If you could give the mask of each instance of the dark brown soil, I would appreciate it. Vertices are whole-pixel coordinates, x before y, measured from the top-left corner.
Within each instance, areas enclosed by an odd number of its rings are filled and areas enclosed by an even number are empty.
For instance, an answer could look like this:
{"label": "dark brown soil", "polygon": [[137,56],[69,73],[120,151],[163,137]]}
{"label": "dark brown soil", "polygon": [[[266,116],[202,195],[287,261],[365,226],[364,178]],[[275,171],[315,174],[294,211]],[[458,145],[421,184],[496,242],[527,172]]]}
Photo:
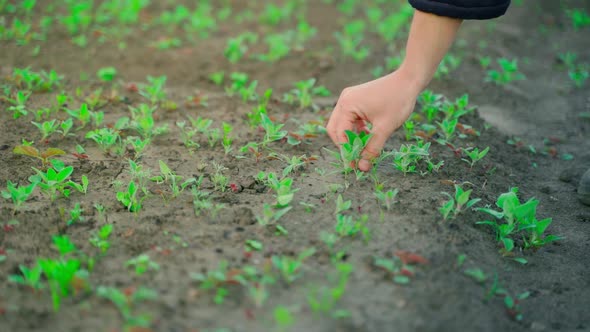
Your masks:
{"label": "dark brown soil", "polygon": [[[115,225],[111,249],[90,274],[90,284],[124,288],[144,286],[158,290],[159,300],[141,305],[139,311],[153,315],[153,331],[205,331],[226,328],[232,331],[274,331],[273,310],[278,304],[290,308],[297,320],[291,331],[590,331],[590,208],[578,202],[575,190],[581,174],[590,166],[590,121],[581,119],[579,113],[590,111],[588,83],[581,89],[573,88],[564,69],[558,67],[557,54],[568,51],[577,53],[580,61],[590,62],[589,29],[574,32],[560,4],[590,8],[585,1],[524,1],[522,5],[514,5],[506,16],[493,22],[466,22],[453,53],[463,55],[462,65],[447,78],[433,82],[430,89],[452,98],[467,92],[479,111],[467,121],[482,133],[480,137],[459,142],[492,150],[482,163],[471,169],[447,148],[433,144],[433,154],[446,162],[444,168],[436,175],[403,175],[388,164],[381,165],[376,173],[390,188],[399,188],[399,199],[392,211],[381,211],[373,197],[373,183],[352,181],[342,196],[353,201],[353,209],[370,215],[371,241],[342,239],[337,245],[354,268],[347,290],[336,308],[350,311],[349,318],[339,319],[312,313],[307,304],[307,292],[315,285],[327,285],[335,269],[318,234],[333,231],[335,199],[328,186],[345,183],[343,176],[331,173],[331,159],[322,148],[333,148],[328,136],[315,138],[312,144],[294,148],[282,143],[272,147],[283,154],[319,156],[295,177],[296,192],[294,208],[280,222],[289,232],[287,237],[275,235],[274,227],[259,226],[255,218],[273,194],[253,187],[253,178],[260,170],[280,172],[285,164],[276,160],[236,159],[225,155],[222,148],[209,149],[206,144],[194,154],[188,154],[175,130],[154,140],[140,163],[157,172],[159,160],[165,160],[171,168],[184,177],[211,174],[213,160],[227,167],[230,181],[238,186],[239,192],[214,192],[215,201],[227,205],[215,218],[194,215],[191,195],[187,192],[166,204],[157,194],[149,198],[137,216],[126,211],[117,201],[114,180],[129,181],[126,159],[105,156],[81,135],[67,140],[52,139],[47,145],[73,152],[76,144],[86,145],[90,159],[81,161],[69,156],[62,159],[75,167],[74,179],[86,174],[90,180],[89,192],[51,203],[38,193],[15,217],[8,201],[0,200],[0,222],[19,220],[15,228],[0,230],[0,248],[8,256],[0,265],[0,331],[118,331],[124,323],[114,306],[90,292],[67,299],[58,313],[53,312],[48,289],[36,294],[7,280],[9,275],[17,273],[19,264],[31,266],[37,257],[55,257],[51,235],[67,234],[83,252],[95,252],[88,242],[89,235],[107,222]],[[223,95],[223,90],[209,83],[206,76],[217,70],[246,72],[264,87],[272,87],[278,96],[289,90],[293,82],[314,77],[336,94],[344,87],[371,79],[370,71],[391,51],[373,41],[373,55],[361,65],[332,56],[339,50],[332,36],[341,24],[334,6],[315,1],[309,4],[308,21],[320,31],[307,50],[271,65],[249,59],[231,66],[222,56],[227,38],[247,29],[264,31],[257,24],[227,25],[204,41],[161,52],[145,45],[167,33],[155,30],[131,34],[123,52],[112,42],[101,44],[92,41],[85,50],[71,44],[66,33],[52,35],[42,44],[40,57],[31,57],[32,46],[18,47],[12,42],[0,42],[0,69],[4,77],[15,67],[31,66],[34,70],[53,69],[66,77],[65,89],[73,96],[78,86],[88,93],[105,84],[78,80],[82,71],[93,76],[100,67],[115,66],[123,83],[116,89],[136,105],[142,98],[122,88],[129,82],[143,82],[146,76],[166,75],[168,96],[181,106],[176,112],[158,111],[159,122],[171,125],[189,115],[233,123],[238,135],[237,147],[260,137],[244,121],[253,105]],[[493,204],[498,195],[518,186],[522,199],[539,198],[539,216],[554,218],[549,231],[563,239],[536,252],[519,253],[530,262],[523,266],[499,255],[493,232],[474,223],[485,216],[471,211],[452,221],[443,221],[437,209],[446,198],[440,193],[453,191],[447,180],[473,183],[473,196],[483,198],[482,205]],[[234,269],[247,265],[263,266],[272,254],[291,255],[313,246],[319,251],[305,263],[304,276],[289,286],[279,283],[271,288],[269,301],[261,308],[255,308],[242,289],[235,287],[223,305],[214,305],[212,293],[201,290],[189,274],[215,268],[221,260],[227,260]],[[38,162],[11,153],[21,139],[40,140],[31,118],[12,119],[6,103],[0,105],[0,187],[5,189],[7,181],[25,182]],[[398,250],[416,252],[429,260],[407,286],[395,284],[369,266],[373,256],[391,257]],[[482,54],[521,59],[521,71],[528,77],[505,88],[482,82],[485,75],[476,58]],[[482,268],[491,278],[496,272],[500,284],[513,295],[527,291],[532,295],[521,303],[523,319],[520,323],[509,316],[500,297],[484,300],[491,283],[481,286],[463,274],[464,268]],[[294,130],[297,122],[327,117],[330,110],[304,111],[277,101],[270,106],[270,114]],[[160,270],[137,277],[124,263],[140,254],[147,254],[160,265]],[[533,154],[505,143],[514,135],[543,152],[545,139],[553,138],[557,156]],[[79,201],[86,210],[86,222],[65,228],[58,207],[70,209]],[[197,91],[210,97],[207,107],[187,108],[183,102]],[[111,103],[104,108],[108,123],[127,113],[127,105]],[[243,249],[248,238],[263,242],[264,250],[246,258]],[[32,108],[52,105],[54,94],[33,94]],[[387,149],[397,149],[405,141],[401,131],[389,140]],[[106,206],[104,219],[93,208],[95,202]],[[298,202],[305,202],[318,206],[309,214]],[[464,266],[457,269],[456,262],[460,254],[468,255]],[[255,6],[236,1],[235,11]],[[172,234],[181,236],[186,248],[173,241]],[[569,162],[560,158],[565,152],[574,156]],[[149,14],[157,16],[158,6],[150,8]],[[328,170],[327,175],[319,175],[314,169]],[[334,53],[325,52],[327,46],[334,46]],[[212,192],[209,179],[203,185]],[[484,40],[487,48],[477,46]]]}

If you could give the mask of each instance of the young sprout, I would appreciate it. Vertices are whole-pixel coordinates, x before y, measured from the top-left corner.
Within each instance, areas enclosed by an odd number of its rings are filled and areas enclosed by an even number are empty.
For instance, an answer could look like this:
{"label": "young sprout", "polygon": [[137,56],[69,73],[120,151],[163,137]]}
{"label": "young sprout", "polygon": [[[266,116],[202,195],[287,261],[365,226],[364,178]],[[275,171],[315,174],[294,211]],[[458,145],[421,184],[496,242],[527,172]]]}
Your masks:
{"label": "young sprout", "polygon": [[342,173],[347,174],[353,171],[353,165],[357,163],[361,159],[362,155],[361,154],[365,147],[373,135],[363,132],[357,133],[348,130],[344,133],[346,133],[348,140],[347,142],[342,144],[341,148],[339,153],[330,151],[332,155],[340,161],[340,163],[333,164],[341,169]]}
{"label": "young sprout", "polygon": [[335,214],[340,214],[340,213],[350,209],[352,206],[352,202],[351,200],[345,201],[344,200],[341,194],[337,197],[336,201],[336,205]]}
{"label": "young sprout", "polygon": [[14,154],[24,155],[36,158],[41,160],[44,167],[49,164],[53,157],[67,154],[63,150],[55,148],[49,148],[43,152],[41,152],[37,149],[32,146],[28,145],[19,145],[14,148],[13,151]]}
{"label": "young sprout", "polygon": [[149,288],[141,287],[135,290],[130,295],[126,290],[125,292],[115,288],[109,287],[99,286],[96,291],[97,295],[107,299],[115,305],[119,311],[124,321],[125,329],[130,331],[141,328],[148,329],[152,323],[151,317],[147,314],[135,314],[134,309],[142,302],[149,300],[155,300],[158,296],[157,292]]}
{"label": "young sprout", "polygon": [[28,112],[26,108],[26,104],[31,94],[30,92],[26,93],[22,91],[18,91],[14,99],[7,98],[7,101],[11,103],[12,105],[8,107],[8,111],[13,111],[13,119],[17,119],[28,114]]}
{"label": "young sprout", "polygon": [[385,191],[379,188],[374,193],[374,194],[381,206],[385,207],[388,211],[392,208],[399,191],[400,190],[396,189]]}
{"label": "young sprout", "polygon": [[468,160],[463,158],[462,161],[464,161],[471,165],[470,166],[472,169],[475,164],[476,163],[485,157],[489,151],[490,147],[488,147],[481,151],[477,148],[462,149],[463,152],[468,156],[470,160]]}
{"label": "young sprout", "polygon": [[21,185],[19,186],[9,180],[7,182],[7,190],[1,192],[3,198],[12,200],[14,207],[14,213],[22,207],[33,192],[37,185],[38,184],[34,182],[26,186]]}
{"label": "young sprout", "polygon": [[110,243],[108,240],[113,230],[113,224],[106,224],[101,227],[97,233],[93,235],[89,240],[90,244],[100,250],[100,253],[104,255],[110,247]]}
{"label": "young sprout", "polygon": [[273,123],[271,119],[265,114],[261,114],[261,125],[265,132],[264,141],[263,139],[262,145],[265,146],[270,143],[275,141],[280,140],[287,136],[288,132],[280,129],[284,128],[284,124],[277,124]]}
{"label": "young sprout", "polygon": [[470,208],[482,200],[478,198],[474,199],[470,199],[470,197],[472,190],[465,191],[461,186],[455,184],[455,195],[453,196],[447,193],[442,193],[449,197],[449,200],[442,205],[439,210],[443,216],[445,220],[455,218],[466,209]]}
{"label": "young sprout", "polygon": [[283,280],[290,284],[294,281],[301,276],[301,269],[303,265],[304,260],[314,255],[316,251],[315,248],[308,248],[300,253],[297,257],[294,258],[286,256],[272,256],[271,260],[273,265],[281,274]]}
{"label": "young sprout", "polygon": [[160,267],[159,264],[151,260],[150,256],[143,254],[127,261],[125,265],[127,267],[134,267],[136,275],[141,276],[146,272],[151,270],[154,271],[158,271]]}
{"label": "young sprout", "polygon": [[316,78],[311,79],[302,81],[294,83],[295,88],[288,93],[284,95],[283,100],[290,104],[298,104],[301,109],[309,107],[313,105],[313,97],[319,96],[322,97],[327,97],[331,95],[331,93],[326,87],[322,86],[316,86]]}

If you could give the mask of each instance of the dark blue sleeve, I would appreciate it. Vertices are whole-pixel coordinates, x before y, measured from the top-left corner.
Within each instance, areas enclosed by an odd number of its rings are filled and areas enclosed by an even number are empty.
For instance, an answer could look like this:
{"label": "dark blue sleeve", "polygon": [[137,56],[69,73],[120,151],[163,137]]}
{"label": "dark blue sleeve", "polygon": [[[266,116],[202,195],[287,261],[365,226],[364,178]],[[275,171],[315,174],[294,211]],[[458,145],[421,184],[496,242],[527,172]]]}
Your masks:
{"label": "dark blue sleeve", "polygon": [[410,4],[416,9],[424,12],[431,13],[436,15],[462,19],[477,19],[479,20],[495,18],[504,15],[510,4],[510,0],[409,0]]}

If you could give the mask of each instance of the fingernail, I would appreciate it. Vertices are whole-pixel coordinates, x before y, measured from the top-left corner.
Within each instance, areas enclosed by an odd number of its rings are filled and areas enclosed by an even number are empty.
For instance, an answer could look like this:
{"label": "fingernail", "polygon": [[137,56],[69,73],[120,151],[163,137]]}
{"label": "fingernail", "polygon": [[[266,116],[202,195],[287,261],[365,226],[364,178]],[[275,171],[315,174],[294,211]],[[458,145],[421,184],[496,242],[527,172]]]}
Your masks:
{"label": "fingernail", "polygon": [[365,172],[370,170],[372,165],[370,161],[363,159],[359,161],[358,166],[360,170]]}

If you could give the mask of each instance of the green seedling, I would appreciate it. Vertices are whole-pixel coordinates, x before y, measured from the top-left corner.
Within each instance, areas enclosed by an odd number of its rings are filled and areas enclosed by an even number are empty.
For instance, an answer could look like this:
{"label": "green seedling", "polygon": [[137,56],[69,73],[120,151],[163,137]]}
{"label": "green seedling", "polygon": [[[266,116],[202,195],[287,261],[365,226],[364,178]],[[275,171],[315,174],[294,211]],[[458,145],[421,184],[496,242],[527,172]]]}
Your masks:
{"label": "green seedling", "polygon": [[229,178],[223,174],[223,172],[228,170],[228,168],[227,168],[222,165],[215,163],[213,163],[214,169],[215,167],[215,171],[211,176],[211,178],[210,178],[214,185],[216,190],[223,192],[225,192],[227,189],[229,185]]}
{"label": "green seedling", "polygon": [[331,95],[331,93],[326,87],[322,86],[316,86],[317,79],[313,78],[312,79],[301,81],[294,83],[295,88],[288,93],[284,95],[283,100],[290,104],[298,104],[301,109],[309,107],[313,105],[313,98],[317,96],[323,97],[327,97]]}
{"label": "green seedling", "polygon": [[162,102],[166,99],[167,95],[164,89],[167,80],[167,76],[163,76],[157,77],[147,76],[148,84],[141,84],[138,86],[140,95],[149,100],[152,105],[156,105]]}
{"label": "green seedling", "polygon": [[248,75],[244,73],[235,72],[230,75],[231,85],[225,88],[226,94],[231,97],[236,94],[240,95],[244,102],[249,101],[253,101],[257,99],[257,95],[256,90],[258,86],[258,81],[249,81]]}
{"label": "green seedling", "polygon": [[45,166],[49,164],[53,158],[57,156],[67,154],[63,150],[55,148],[49,148],[42,152],[32,146],[28,145],[19,145],[14,148],[13,151],[14,154],[24,155],[42,160],[42,165]]}
{"label": "green seedling", "polygon": [[151,180],[157,182],[158,184],[167,183],[169,184],[172,195],[172,199],[178,197],[187,187],[196,183],[198,181],[194,178],[190,178],[183,181],[183,177],[176,175],[164,161],[159,160],[160,174],[159,176],[152,177]]}
{"label": "green seedling", "polygon": [[350,276],[353,271],[353,264],[337,263],[336,266],[338,272],[333,281],[334,285],[330,287],[313,288],[308,292],[307,297],[308,304],[313,313],[322,313],[327,314],[331,313],[333,317],[342,316],[340,311],[334,311],[335,306],[345,293]]}
{"label": "green seedling", "polygon": [[300,189],[293,189],[293,179],[286,177],[280,180],[279,180],[275,174],[271,172],[268,174],[267,179],[268,186],[275,191],[276,195],[276,199],[275,208],[281,209],[289,206],[293,199],[295,193]]}
{"label": "green seedling", "polygon": [[99,69],[97,72],[97,76],[101,81],[106,82],[112,82],[115,78],[117,76],[117,72],[116,68],[112,67],[106,67]]}
{"label": "green seedling", "polygon": [[48,73],[44,71],[38,72],[34,72],[28,67],[26,68],[14,68],[13,73],[11,78],[17,87],[26,89],[27,90],[35,92],[40,91],[50,91],[56,87],[60,86],[63,76],[59,75],[53,70]]}
{"label": "green seedling", "polygon": [[274,315],[274,319],[278,328],[278,331],[286,331],[295,323],[295,319],[290,309],[286,307],[282,306],[278,306],[273,311]]}
{"label": "green seedling", "polygon": [[125,264],[126,267],[133,267],[135,271],[136,275],[140,276],[149,271],[158,271],[160,267],[159,264],[151,260],[151,258],[147,255],[143,254],[129,260]]}
{"label": "green seedling", "polygon": [[40,259],[38,262],[49,285],[53,301],[53,307],[56,312],[59,310],[61,301],[77,291],[75,284],[79,284],[83,282],[87,279],[87,271],[81,269],[81,262],[77,259],[69,259],[61,258],[56,260],[48,259]]}
{"label": "green seedling", "polygon": [[[411,279],[410,279],[415,273],[415,267],[408,262],[404,262],[401,258],[396,256],[397,257],[389,258],[374,257],[373,262],[373,266],[387,273],[387,278],[398,284],[404,285],[410,283]],[[424,262],[423,257],[420,262]],[[419,263],[417,260],[416,263]]]}
{"label": "green seedling", "polygon": [[361,20],[356,20],[345,24],[342,32],[336,32],[335,37],[340,45],[343,55],[349,57],[358,62],[363,62],[370,54],[370,48],[366,46],[361,45],[364,39],[365,22]]}
{"label": "green seedling", "polygon": [[[193,186],[191,190],[193,198],[193,205],[196,216],[201,216],[205,212],[209,212],[212,217],[215,217],[219,211],[226,207],[224,204],[217,204],[213,203],[210,197],[210,193],[203,192],[198,189],[197,186]],[[202,181],[199,178],[198,182]]]}
{"label": "green seedling", "polygon": [[[550,218],[538,220],[536,216],[536,210],[539,203],[539,200],[533,198],[522,204],[517,196],[518,188],[512,188],[510,191],[499,196],[496,206],[502,210],[498,211],[487,208],[481,208],[477,210],[494,216],[499,221],[494,221],[487,220],[478,222],[478,224],[488,225],[494,229],[496,233],[497,240],[501,242],[504,248],[501,251],[505,254],[509,254],[514,249],[515,245],[514,240],[510,237],[521,233],[525,249],[531,248],[536,249],[560,239],[560,237],[553,235],[547,235],[544,233],[553,220]],[[503,223],[497,222],[504,221]]]}
{"label": "green seedling", "polygon": [[96,289],[96,294],[101,297],[108,299],[110,301],[116,306],[124,321],[125,331],[131,331],[135,328],[141,328],[148,329],[152,323],[152,318],[147,314],[135,314],[134,311],[136,306],[145,301],[154,300],[158,298],[157,292],[151,289],[143,287],[134,290],[132,294],[128,294],[115,288],[101,286]]}
{"label": "green seedling", "polygon": [[230,153],[233,149],[232,145],[233,141],[232,133],[233,129],[233,127],[229,124],[223,121],[222,125],[223,135],[222,140],[222,144],[224,148],[224,151],[226,155]]}
{"label": "green seedling", "polygon": [[57,123],[55,119],[50,121],[46,121],[42,123],[38,123],[33,121],[32,124],[36,126],[38,128],[42,135],[41,140],[44,141],[59,129],[59,123]]}
{"label": "green seedling", "polygon": [[276,124],[265,114],[260,114],[261,118],[261,122],[260,124],[264,130],[265,134],[262,144],[263,147],[270,143],[276,141],[280,140],[286,137],[288,133],[287,131],[281,130],[284,126],[284,124]]}
{"label": "green seedling", "polygon": [[582,9],[573,9],[571,10],[567,10],[566,13],[569,18],[570,18],[572,25],[573,26],[575,30],[577,30],[590,26],[590,16],[587,12]]}
{"label": "green seedling", "polygon": [[498,85],[505,85],[518,80],[524,80],[526,77],[519,71],[518,66],[518,60],[514,59],[510,60],[505,58],[500,58],[496,60],[501,70],[496,70],[492,69],[487,71],[486,82],[492,82]]}
{"label": "green seedling", "polygon": [[23,116],[29,115],[26,106],[28,100],[32,93],[26,93],[22,91],[18,91],[14,99],[7,98],[7,101],[13,105],[8,107],[8,111],[13,111],[13,119],[17,119]]}
{"label": "green seedling", "polygon": [[259,224],[264,226],[269,224],[278,222],[284,215],[292,209],[292,206],[282,207],[284,208],[278,208],[275,206],[265,203],[263,206],[261,215],[256,215],[256,219]]}
{"label": "green seedling", "polygon": [[470,166],[472,169],[475,164],[486,156],[489,151],[490,147],[488,147],[481,151],[477,148],[462,149],[462,151],[469,157],[469,161],[468,159],[461,159],[464,161],[471,165]]}
{"label": "green seedling", "polygon": [[394,151],[393,154],[394,158],[393,163],[394,168],[402,172],[406,175],[409,173],[414,173],[418,172],[418,167],[421,162],[426,162],[428,166],[428,171],[437,171],[441,167],[443,163],[442,161],[435,165],[430,159],[429,149],[431,145],[431,142],[425,143],[419,141],[416,145],[412,144],[407,144],[409,145],[402,144],[399,151]]}
{"label": "green seedling", "polygon": [[58,160],[51,160],[52,168],[48,168],[48,170],[44,172],[35,168],[33,168],[37,174],[29,177],[29,182],[37,184],[43,194],[47,196],[51,201],[55,201],[58,198],[59,194],[66,198],[70,196],[71,192],[70,188],[74,182],[69,180],[74,170],[73,166],[65,166],[64,163]]}
{"label": "green seedling", "polygon": [[[117,192],[116,196],[117,200],[125,206],[129,212],[138,213],[141,209],[143,200],[147,197],[146,192],[144,188],[140,188],[134,181],[130,181],[128,185],[127,190],[122,192]],[[140,189],[143,191],[144,195],[140,197]]]}
{"label": "green seedling", "polygon": [[259,37],[255,34],[250,32],[246,32],[236,37],[228,39],[226,47],[224,51],[224,56],[232,63],[236,63],[244,57],[248,50],[250,44],[255,44]]}
{"label": "green seedling", "polygon": [[267,89],[264,93],[258,100],[258,104],[252,109],[250,113],[247,114],[249,121],[250,126],[253,128],[260,126],[262,120],[261,115],[264,114],[268,114],[267,107],[272,97],[273,91],[272,89]]}
{"label": "green seedling", "polygon": [[81,207],[80,203],[76,203],[73,209],[70,210],[69,213],[70,216],[66,223],[68,227],[76,223],[85,221],[82,215],[84,211]]}
{"label": "green seedling", "polygon": [[75,119],[80,123],[80,127],[78,128],[83,128],[91,122],[93,117],[93,112],[89,109],[88,104],[84,103],[77,109],[66,109],[66,111],[71,117]]}
{"label": "green seedling", "polygon": [[31,288],[34,291],[40,291],[43,287],[41,277],[43,272],[42,268],[38,263],[32,268],[30,269],[23,265],[19,265],[19,269],[22,275],[10,275],[8,279],[12,282]]}
{"label": "green seedling", "polygon": [[197,142],[193,141],[194,136],[198,133],[197,129],[187,127],[185,121],[180,121],[175,123],[180,130],[181,134],[181,138],[185,147],[188,149],[191,154],[199,148],[200,148],[200,144]]}
{"label": "green seedling", "polygon": [[335,213],[336,215],[348,210],[351,209],[352,205],[352,200],[344,201],[344,200],[341,194],[337,196],[336,202],[336,206]]}
{"label": "green seedling", "polygon": [[228,274],[228,265],[227,261],[221,261],[219,264],[217,269],[208,271],[207,275],[199,273],[191,273],[191,278],[199,282],[200,284],[200,288],[206,290],[210,290],[214,289],[216,292],[214,299],[214,303],[218,304],[222,304],[225,298],[230,292],[223,286],[229,281]]}
{"label": "green seedling", "polygon": [[113,229],[113,224],[106,224],[101,227],[95,235],[94,233],[89,240],[90,244],[99,249],[100,253],[104,255],[110,247],[109,237],[111,236]]}
{"label": "green seedling", "polygon": [[341,162],[333,164],[341,169],[342,173],[347,174],[353,171],[353,167],[362,157],[362,153],[364,149],[371,138],[373,136],[364,132],[356,133],[352,131],[347,130],[346,133],[348,140],[346,143],[342,143],[339,153],[330,151],[333,156]]}
{"label": "green seedling", "polygon": [[60,123],[57,132],[59,132],[62,136],[64,138],[70,136],[74,136],[74,134],[70,133],[73,127],[73,120],[72,118],[68,118]]}
{"label": "green seedling", "polygon": [[7,190],[1,193],[3,198],[12,200],[14,207],[14,213],[22,207],[31,195],[36,187],[38,183],[32,183],[27,186],[19,185],[8,180],[7,183]]}
{"label": "green seedling", "polygon": [[358,235],[362,235],[363,239],[366,243],[370,240],[370,230],[366,225],[369,219],[368,215],[363,215],[359,218],[354,218],[349,215],[345,215],[339,214],[335,217],[337,221],[334,228],[337,234],[342,237],[355,237]]}
{"label": "green seedling", "polygon": [[294,258],[286,256],[278,256],[274,255],[271,259],[273,265],[280,273],[284,281],[290,284],[300,277],[302,272],[301,269],[305,260],[315,254],[315,248],[308,248],[301,252],[298,256]]}
{"label": "green seedling", "polygon": [[250,240],[246,240],[246,250],[249,251],[251,250],[260,251],[263,249],[263,245],[261,242],[254,240],[248,239]]}
{"label": "green seedling", "polygon": [[395,202],[395,200],[400,190],[396,189],[386,191],[382,191],[384,190],[378,188],[374,193],[374,195],[381,206],[385,207],[389,212],[392,208]]}
{"label": "green seedling", "polygon": [[472,207],[476,204],[482,200],[478,198],[470,199],[472,190],[465,191],[461,186],[455,184],[455,195],[453,196],[447,193],[442,193],[450,199],[442,205],[439,209],[444,219],[446,220],[455,218],[466,209],[468,209]]}
{"label": "green seedling", "polygon": [[225,72],[223,71],[220,71],[212,73],[208,76],[210,81],[214,83],[214,84],[218,86],[222,86],[225,80]]}
{"label": "green seedling", "polygon": [[124,147],[122,143],[122,139],[117,131],[111,128],[103,128],[87,132],[85,139],[90,139],[97,143],[101,149],[105,154],[109,154],[113,153],[116,155],[120,155],[124,153]]}

